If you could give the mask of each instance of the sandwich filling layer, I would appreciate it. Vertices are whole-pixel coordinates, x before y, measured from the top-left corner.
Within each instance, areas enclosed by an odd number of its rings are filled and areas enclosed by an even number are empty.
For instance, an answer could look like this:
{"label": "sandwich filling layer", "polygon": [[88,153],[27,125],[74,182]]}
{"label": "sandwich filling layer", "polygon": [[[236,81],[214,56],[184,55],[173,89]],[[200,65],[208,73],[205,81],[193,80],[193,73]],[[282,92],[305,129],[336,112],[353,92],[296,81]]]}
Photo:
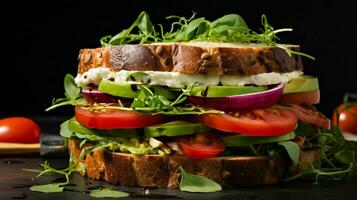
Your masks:
{"label": "sandwich filling layer", "polygon": [[[255,75],[213,75],[191,74],[187,74],[176,72],[147,71],[146,71],[141,72],[148,75],[150,79],[149,85],[167,86],[171,88],[184,88],[185,86],[196,82],[201,85],[206,86],[213,86],[217,85],[232,86],[257,85],[269,85],[281,83],[286,83],[292,79],[297,78],[304,73],[301,71],[296,71],[284,73],[268,72],[270,73],[263,73]],[[130,75],[138,71],[131,71],[123,70],[116,72],[104,67],[100,67],[96,68],[93,68],[84,73],[76,75],[75,82],[79,87],[88,88],[88,85],[98,85],[101,80],[112,80],[119,83],[136,83],[136,82],[126,80]]]}

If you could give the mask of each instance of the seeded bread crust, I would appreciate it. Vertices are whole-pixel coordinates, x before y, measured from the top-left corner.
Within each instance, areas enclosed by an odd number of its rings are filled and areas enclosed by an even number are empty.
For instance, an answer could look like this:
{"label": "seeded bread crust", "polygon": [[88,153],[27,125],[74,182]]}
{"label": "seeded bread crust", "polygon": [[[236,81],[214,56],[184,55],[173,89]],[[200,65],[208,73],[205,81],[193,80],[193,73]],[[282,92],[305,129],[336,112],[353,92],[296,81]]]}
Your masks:
{"label": "seeded bread crust", "polygon": [[[240,45],[225,43],[155,43],[153,44],[138,44],[116,45],[93,49],[84,49],[80,50],[79,57],[78,73],[81,74],[92,68],[101,67],[106,67],[114,71],[126,70],[131,71],[154,71],[177,72],[190,74],[227,75],[252,75],[271,72],[285,73],[303,69],[301,58],[298,54],[290,56],[281,48],[263,45],[249,44],[251,45]],[[295,51],[300,51],[299,45],[282,45],[285,47]]]}
{"label": "seeded bread crust", "polygon": [[[201,160],[191,160],[183,156],[174,156],[144,155],[140,156],[136,155],[121,153],[115,153],[104,150],[98,150],[86,156],[81,162],[86,168],[86,175],[91,178],[97,180],[101,179],[114,184],[126,186],[130,186],[156,188],[178,188],[181,175],[179,171],[180,166],[189,172],[198,175],[204,176],[217,182],[224,187],[242,187],[275,184],[281,181],[289,171],[299,172],[299,168],[289,169],[288,159],[276,156],[232,156],[218,157]],[[91,144],[86,144],[83,148],[79,148],[79,142],[74,139],[69,139],[69,152],[77,159],[82,151]],[[319,152],[306,154],[304,159],[316,160],[319,156]]]}

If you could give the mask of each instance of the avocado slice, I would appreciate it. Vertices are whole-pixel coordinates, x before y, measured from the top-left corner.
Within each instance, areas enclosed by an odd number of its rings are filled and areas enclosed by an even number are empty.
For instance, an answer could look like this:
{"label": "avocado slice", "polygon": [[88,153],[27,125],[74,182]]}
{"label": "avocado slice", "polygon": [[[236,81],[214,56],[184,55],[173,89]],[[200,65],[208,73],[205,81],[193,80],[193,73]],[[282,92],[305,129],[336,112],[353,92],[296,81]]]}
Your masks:
{"label": "avocado slice", "polygon": [[266,137],[252,136],[235,135],[227,136],[221,138],[224,145],[228,147],[245,146],[253,145],[258,144],[268,143],[272,143],[277,142],[290,140],[294,138],[295,138],[295,133],[294,131],[290,132],[290,133],[278,136],[270,136]]}
{"label": "avocado slice", "polygon": [[[140,89],[139,85],[133,84],[119,83],[107,80],[102,80],[98,86],[98,90],[104,93],[116,96],[127,98],[135,98],[139,96],[141,90]],[[176,92],[170,90],[163,87],[157,86],[151,86],[145,85],[149,87],[152,92],[158,95],[162,95],[168,99],[172,99],[176,98],[177,94]]]}
{"label": "avocado slice", "polygon": [[82,125],[74,118],[73,118],[69,120],[68,126],[69,130],[74,132],[86,135],[95,135],[105,137],[134,137],[138,136],[138,130],[136,129],[112,129],[104,130],[94,129],[90,129]]}
{"label": "avocado slice", "polygon": [[266,90],[269,88],[266,86],[197,86],[192,89],[191,94],[191,95],[195,96],[208,97],[222,97],[235,95],[239,95],[243,94],[261,92]]}
{"label": "avocado slice", "polygon": [[158,125],[147,127],[144,128],[144,132],[146,137],[155,137],[166,136],[171,137],[175,136],[190,135],[199,132],[203,132],[209,130],[207,127],[199,123],[192,123],[184,121],[176,120],[178,121],[173,121],[166,123]]}
{"label": "avocado slice", "polygon": [[318,78],[313,76],[305,75],[303,75],[297,78],[293,79],[292,79],[286,84],[285,85],[284,90],[284,94],[294,93],[303,92],[314,91],[319,89]]}

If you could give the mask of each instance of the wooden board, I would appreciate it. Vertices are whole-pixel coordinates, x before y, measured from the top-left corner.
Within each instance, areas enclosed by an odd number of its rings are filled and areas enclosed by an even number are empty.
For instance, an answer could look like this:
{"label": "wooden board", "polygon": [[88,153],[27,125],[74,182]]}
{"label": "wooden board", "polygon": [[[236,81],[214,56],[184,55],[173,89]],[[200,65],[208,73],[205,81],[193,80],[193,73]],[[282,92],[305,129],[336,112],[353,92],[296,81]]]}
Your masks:
{"label": "wooden board", "polygon": [[9,154],[17,154],[32,153],[36,153],[40,151],[40,143],[29,144],[17,143],[4,143],[0,142],[0,155]]}

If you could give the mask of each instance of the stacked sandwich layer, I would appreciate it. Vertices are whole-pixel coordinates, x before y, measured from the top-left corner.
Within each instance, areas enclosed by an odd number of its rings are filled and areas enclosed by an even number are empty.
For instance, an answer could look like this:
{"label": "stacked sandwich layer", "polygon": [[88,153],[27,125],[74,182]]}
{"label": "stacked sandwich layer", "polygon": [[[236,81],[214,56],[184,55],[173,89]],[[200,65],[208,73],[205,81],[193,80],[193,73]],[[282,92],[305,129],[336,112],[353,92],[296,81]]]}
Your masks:
{"label": "stacked sandwich layer", "polygon": [[[172,24],[170,32],[158,32],[146,13],[142,12],[131,26],[114,36],[106,36],[101,39],[102,48],[80,50],[78,72],[75,78],[69,74],[65,78],[65,98],[55,100],[48,110],[65,105],[75,105],[75,116],[61,125],[61,135],[69,140],[69,148],[71,157],[69,170],[75,167],[77,172],[95,179],[102,179],[116,184],[129,186],[181,188],[187,177],[187,172],[205,177],[215,181],[224,187],[272,184],[284,179],[313,178],[318,181],[320,177],[331,177],[335,180],[345,178],[353,172],[355,161],[353,144],[344,140],[339,131],[334,127],[330,130],[330,121],[313,107],[320,102],[319,86],[317,77],[303,75],[301,57],[314,58],[301,52],[298,45],[286,45],[276,43],[276,33],[288,31],[292,29],[273,29],[267,21],[266,17],[262,15],[263,33],[252,32],[239,15],[234,14],[226,15],[212,22],[203,18],[167,17],[178,20]],[[200,184],[191,186],[199,191],[204,182]],[[197,182],[189,181],[191,185]],[[215,187],[214,192],[221,187]]]}
{"label": "stacked sandwich layer", "polygon": [[[103,48],[82,50],[79,57],[79,72],[75,80],[70,76],[66,76],[67,87],[82,93],[84,100],[79,93],[75,109],[75,116],[62,125],[63,136],[71,138],[70,151],[79,160],[79,152],[87,148],[94,147],[101,150],[92,155],[87,155],[81,166],[82,172],[93,178],[103,178],[111,182],[123,185],[151,187],[179,187],[179,166],[193,173],[208,177],[225,186],[271,184],[283,179],[286,173],[295,173],[299,159],[307,157],[315,163],[319,156],[318,147],[311,141],[306,140],[307,132],[299,133],[299,127],[317,129],[329,129],[329,120],[313,108],[313,104],[319,103],[319,90],[317,77],[302,75],[302,68],[299,56],[290,57],[287,53],[275,47],[243,45],[192,44],[178,43],[176,44],[129,45],[110,46]],[[190,59],[183,59],[185,54]]]}

